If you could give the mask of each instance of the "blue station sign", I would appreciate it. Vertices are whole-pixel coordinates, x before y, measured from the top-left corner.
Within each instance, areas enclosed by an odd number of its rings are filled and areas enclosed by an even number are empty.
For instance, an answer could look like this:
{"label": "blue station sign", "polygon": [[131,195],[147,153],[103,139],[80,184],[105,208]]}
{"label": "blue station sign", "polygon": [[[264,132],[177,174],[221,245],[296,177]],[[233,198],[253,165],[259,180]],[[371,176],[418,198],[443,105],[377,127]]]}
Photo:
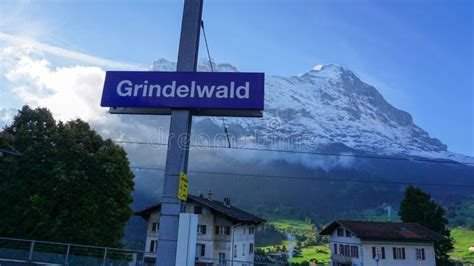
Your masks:
{"label": "blue station sign", "polygon": [[166,72],[144,71],[107,71],[102,95],[101,106],[106,107],[111,107],[110,112],[115,113],[139,113],[168,114],[173,109],[189,109],[196,115],[250,116],[261,116],[264,108],[264,73],[218,72]]}

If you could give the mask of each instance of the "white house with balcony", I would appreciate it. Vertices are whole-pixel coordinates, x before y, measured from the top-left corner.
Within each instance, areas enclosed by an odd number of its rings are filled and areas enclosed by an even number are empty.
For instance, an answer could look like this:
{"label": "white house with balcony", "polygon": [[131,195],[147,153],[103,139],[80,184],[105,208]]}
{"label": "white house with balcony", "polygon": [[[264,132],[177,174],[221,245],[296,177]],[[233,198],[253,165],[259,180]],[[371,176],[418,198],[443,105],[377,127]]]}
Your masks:
{"label": "white house with balcony", "polygon": [[384,222],[338,220],[331,223],[322,230],[320,234],[330,236],[331,258],[331,266],[436,266],[434,246],[434,242],[445,240],[445,237],[418,224],[412,223]]}
{"label": "white house with balcony", "polygon": [[[198,216],[196,256],[196,265],[226,265],[243,266],[250,265],[254,261],[255,243],[255,232],[257,227],[266,221],[265,220],[231,205],[230,198],[225,198],[223,202],[212,199],[212,192],[206,197],[189,195],[186,205],[186,212],[197,214]],[[147,256],[146,261],[153,262],[155,258],[156,254],[158,239],[160,214],[161,204],[156,204],[144,210],[134,213],[145,219],[148,224],[145,248],[147,252]]]}

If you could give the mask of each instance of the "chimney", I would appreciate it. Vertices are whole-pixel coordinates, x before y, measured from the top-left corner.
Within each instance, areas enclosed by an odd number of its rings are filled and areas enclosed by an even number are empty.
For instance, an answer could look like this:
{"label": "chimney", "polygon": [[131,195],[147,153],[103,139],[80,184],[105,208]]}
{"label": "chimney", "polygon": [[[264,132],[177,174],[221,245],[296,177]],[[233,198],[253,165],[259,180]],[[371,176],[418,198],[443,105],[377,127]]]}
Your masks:
{"label": "chimney", "polygon": [[225,198],[224,199],[224,206],[230,208],[231,206],[231,198],[227,197]]}
{"label": "chimney", "polygon": [[209,190],[208,195],[208,200],[211,201],[212,201],[212,198],[213,194],[212,190]]}

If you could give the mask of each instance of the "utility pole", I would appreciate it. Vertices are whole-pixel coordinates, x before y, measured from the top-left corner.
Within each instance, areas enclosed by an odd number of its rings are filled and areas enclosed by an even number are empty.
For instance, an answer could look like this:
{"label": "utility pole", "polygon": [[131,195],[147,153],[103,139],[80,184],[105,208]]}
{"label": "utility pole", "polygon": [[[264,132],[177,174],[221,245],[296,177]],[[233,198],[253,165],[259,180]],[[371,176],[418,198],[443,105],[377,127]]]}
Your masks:
{"label": "utility pole", "polygon": [[[185,204],[178,199],[178,188],[179,172],[187,173],[192,116],[191,111],[187,110],[172,110],[171,117],[168,145],[164,179],[163,194],[161,202],[160,221],[160,230],[158,236],[158,243],[156,261],[156,266],[175,266],[176,259],[179,217],[179,213],[184,211]],[[180,39],[177,66],[177,72],[195,72],[197,67],[200,33],[200,26],[202,14],[203,0],[185,0],[184,5]]]}

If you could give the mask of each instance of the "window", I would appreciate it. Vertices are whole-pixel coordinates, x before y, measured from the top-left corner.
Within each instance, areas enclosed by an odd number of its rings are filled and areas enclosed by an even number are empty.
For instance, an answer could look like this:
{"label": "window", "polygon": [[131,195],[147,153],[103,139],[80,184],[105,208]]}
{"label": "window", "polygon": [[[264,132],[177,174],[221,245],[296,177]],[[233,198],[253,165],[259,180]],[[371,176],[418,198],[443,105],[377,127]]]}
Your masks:
{"label": "window", "polygon": [[159,223],[153,223],[152,226],[152,231],[155,232],[159,230]]}
{"label": "window", "polygon": [[249,245],[249,254],[253,254],[254,252],[254,245],[255,244],[251,243]]}
{"label": "window", "polygon": [[337,236],[342,236],[343,238],[344,234],[344,229],[342,228],[337,228]]}
{"label": "window", "polygon": [[351,254],[350,256],[355,258],[359,258],[359,251],[357,246],[351,246]]}
{"label": "window", "polygon": [[250,235],[254,234],[255,228],[254,226],[250,226],[249,229],[249,235]]}
{"label": "window", "polygon": [[220,264],[224,264],[224,265],[226,264],[225,253],[219,253],[218,256],[218,263]]}
{"label": "window", "polygon": [[202,207],[200,206],[195,206],[194,209],[194,214],[202,214]]}
{"label": "window", "polygon": [[[334,244],[334,254],[338,254],[349,257],[359,258],[359,247],[354,245],[348,245],[338,244]],[[339,249],[338,251],[338,247],[339,245]]]}
{"label": "window", "polygon": [[348,248],[350,248],[346,245],[341,244],[339,245],[340,249],[340,254],[344,256],[348,256],[349,255],[348,252]]}
{"label": "window", "polygon": [[337,251],[338,246],[337,243],[335,243],[333,249],[333,254],[338,254],[338,249]]}
{"label": "window", "polygon": [[347,237],[351,237],[352,236],[351,232],[346,229],[345,232],[345,236]]}
{"label": "window", "polygon": [[198,254],[198,256],[203,257],[205,257],[205,244],[197,244],[196,247],[196,254]]}
{"label": "window", "polygon": [[205,235],[206,233],[206,225],[198,225],[197,228],[197,233],[200,235]]}
{"label": "window", "polygon": [[404,260],[405,258],[405,248],[401,248],[393,247],[393,259],[398,260]]}
{"label": "window", "polygon": [[416,259],[419,260],[425,260],[425,255],[424,248],[416,248]]}
{"label": "window", "polygon": [[385,259],[385,248],[383,247],[372,247],[372,258],[377,259]]}
{"label": "window", "polygon": [[215,229],[215,234],[218,235],[230,235],[230,227],[228,226],[216,226]]}
{"label": "window", "polygon": [[237,256],[237,246],[235,243],[233,253],[233,257],[236,258]]}
{"label": "window", "polygon": [[157,250],[157,242],[159,241],[155,240],[151,240],[150,243],[150,247],[149,251],[152,252],[156,252]]}
{"label": "window", "polygon": [[245,244],[242,244],[242,256],[245,256]]}

